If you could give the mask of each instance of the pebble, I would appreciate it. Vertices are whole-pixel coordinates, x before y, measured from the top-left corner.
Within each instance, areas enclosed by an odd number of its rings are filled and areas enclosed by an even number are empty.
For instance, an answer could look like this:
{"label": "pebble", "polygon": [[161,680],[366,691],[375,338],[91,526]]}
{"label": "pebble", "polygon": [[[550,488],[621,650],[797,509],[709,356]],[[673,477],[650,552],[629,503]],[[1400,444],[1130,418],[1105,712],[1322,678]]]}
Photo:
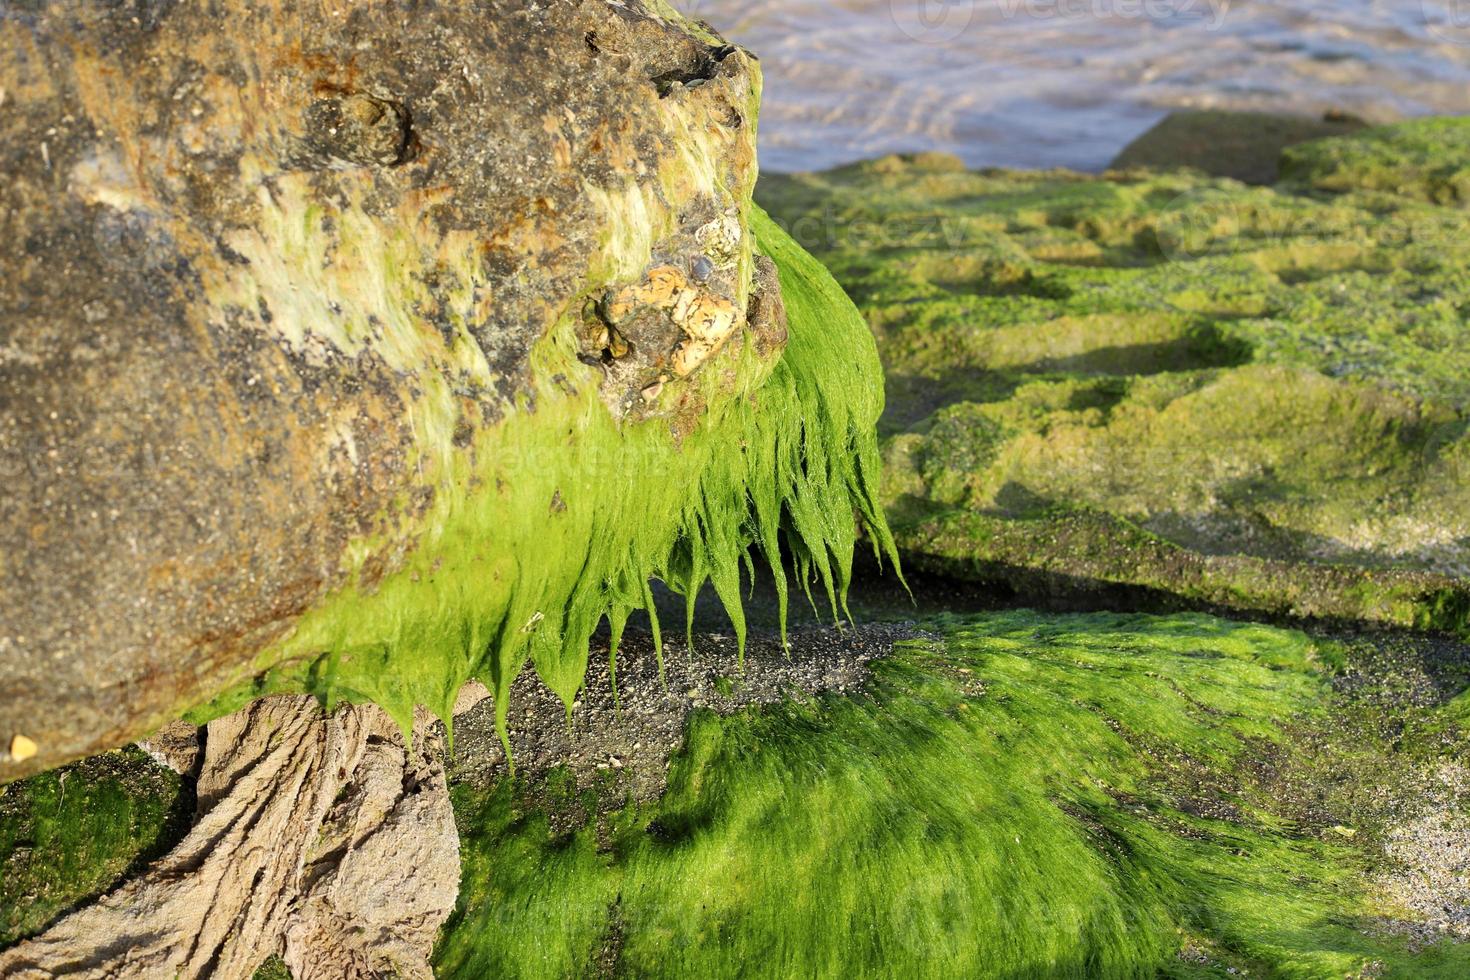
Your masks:
{"label": "pebble", "polygon": [[11,741],[9,753],[13,762],[23,762],[36,755],[38,748],[37,744],[30,738],[23,734],[15,734]]}

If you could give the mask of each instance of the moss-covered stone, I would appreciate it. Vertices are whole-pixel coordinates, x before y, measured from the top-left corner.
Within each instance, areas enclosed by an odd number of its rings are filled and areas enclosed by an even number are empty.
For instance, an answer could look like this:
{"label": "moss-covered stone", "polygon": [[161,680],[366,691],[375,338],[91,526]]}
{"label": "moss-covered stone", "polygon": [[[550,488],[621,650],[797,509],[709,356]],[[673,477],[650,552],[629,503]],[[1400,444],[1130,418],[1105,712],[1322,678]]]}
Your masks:
{"label": "moss-covered stone", "polygon": [[[757,194],[829,266],[859,304],[879,341],[888,376],[886,499],[899,541],[921,567],[1048,590],[1134,586],[1172,598],[1233,608],[1458,629],[1470,622],[1470,336],[1469,213],[1408,195],[1348,189],[1324,198],[1298,165],[1292,183],[1269,189],[1185,173],[970,172],[933,156],[887,159],[814,175],[765,179]],[[1435,120],[1302,147],[1298,160],[1434,159],[1427,134],[1439,134],[1445,168],[1465,158],[1448,153],[1460,123]]]}
{"label": "moss-covered stone", "polygon": [[[860,317],[776,234],[758,258],[751,200],[761,79],[757,59],[658,1],[422,5],[311,0],[268,12],[253,3],[112,5],[66,0],[1,15],[0,213],[0,479],[0,782],[137,738],[186,710],[217,714],[253,695],[283,689],[380,703],[406,727],[418,703],[445,717],[462,682],[476,675],[502,695],[528,662],[571,705],[597,622],[646,604],[650,576],[692,593],[707,579],[737,608],[740,560],[750,542],[822,578],[838,603],[856,509],[878,521],[873,424],[881,404],[876,357]],[[796,295],[789,352],[781,294],[788,278]]]}
{"label": "moss-covered stone", "polygon": [[194,810],[193,790],[171,771],[161,767],[139,750],[132,747],[98,756],[0,788],[0,949],[36,932],[62,913],[111,889],[121,879],[173,845],[187,832]]}

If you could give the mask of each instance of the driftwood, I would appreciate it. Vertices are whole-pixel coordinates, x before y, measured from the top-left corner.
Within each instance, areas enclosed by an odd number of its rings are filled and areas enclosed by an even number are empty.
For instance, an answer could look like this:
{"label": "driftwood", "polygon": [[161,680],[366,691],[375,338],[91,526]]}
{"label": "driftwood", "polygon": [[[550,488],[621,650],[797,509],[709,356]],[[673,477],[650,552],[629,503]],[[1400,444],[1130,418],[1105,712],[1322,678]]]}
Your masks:
{"label": "driftwood", "polygon": [[[247,978],[272,954],[281,954],[296,979],[393,976],[432,977],[428,958],[437,929],[455,905],[459,876],[458,840],[445,779],[441,730],[426,713],[417,720],[410,748],[389,716],[375,706],[343,706],[327,716],[312,697],[269,697],[208,725],[198,783],[198,818],[187,838],[139,877],[0,956],[0,976],[106,978],[206,977]],[[457,708],[474,704],[476,692],[467,691]]]}

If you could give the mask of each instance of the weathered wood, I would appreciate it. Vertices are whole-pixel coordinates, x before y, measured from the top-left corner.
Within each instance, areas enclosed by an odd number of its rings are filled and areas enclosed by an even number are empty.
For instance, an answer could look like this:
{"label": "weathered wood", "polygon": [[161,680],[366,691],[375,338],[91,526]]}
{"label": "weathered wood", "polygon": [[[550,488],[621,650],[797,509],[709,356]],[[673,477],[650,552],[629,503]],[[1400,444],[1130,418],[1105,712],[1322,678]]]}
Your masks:
{"label": "weathered wood", "polygon": [[345,706],[326,716],[310,696],[264,698],[208,725],[198,791],[200,816],[186,839],[138,878],[54,924],[49,930],[0,954],[0,975],[19,978],[67,977],[150,980],[161,976],[248,978],[269,955],[281,954],[297,979],[389,976],[431,978],[428,958],[437,930],[453,908],[459,881],[459,846],[442,763],[442,732],[425,714],[408,749],[394,723],[376,706]]}

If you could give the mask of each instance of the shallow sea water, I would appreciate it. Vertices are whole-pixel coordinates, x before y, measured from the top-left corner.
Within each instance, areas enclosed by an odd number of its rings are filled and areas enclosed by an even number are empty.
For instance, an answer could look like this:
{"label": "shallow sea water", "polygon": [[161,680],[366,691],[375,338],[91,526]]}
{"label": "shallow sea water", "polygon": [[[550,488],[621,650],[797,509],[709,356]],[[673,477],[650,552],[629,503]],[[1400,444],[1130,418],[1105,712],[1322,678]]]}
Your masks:
{"label": "shallow sea water", "polygon": [[957,153],[973,166],[1103,168],[1125,144],[1175,108],[1235,108],[1319,114],[1335,108],[1381,122],[1421,114],[1470,114],[1470,0],[764,0],[674,0],[685,12],[714,26],[760,55],[767,79],[760,137],[762,166],[775,172],[818,169],[889,152],[935,149]]}

